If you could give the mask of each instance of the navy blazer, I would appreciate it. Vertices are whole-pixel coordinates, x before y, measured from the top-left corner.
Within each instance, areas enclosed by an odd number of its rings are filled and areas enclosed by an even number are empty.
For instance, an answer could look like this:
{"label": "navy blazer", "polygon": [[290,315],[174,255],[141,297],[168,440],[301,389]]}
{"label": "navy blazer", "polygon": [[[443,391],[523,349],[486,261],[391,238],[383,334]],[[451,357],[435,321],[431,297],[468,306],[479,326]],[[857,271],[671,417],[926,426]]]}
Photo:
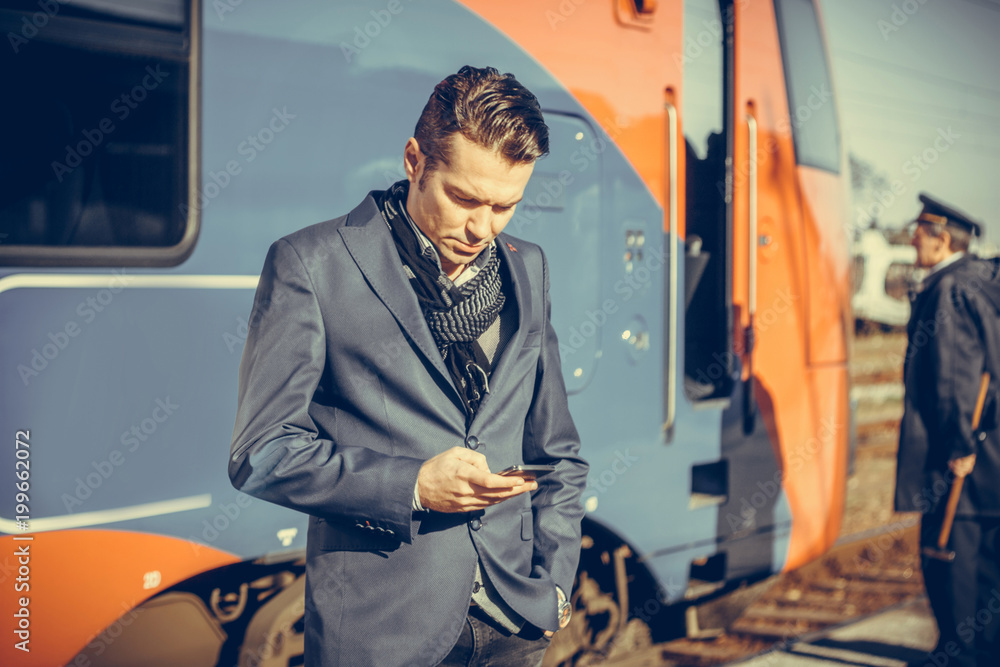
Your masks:
{"label": "navy blazer", "polygon": [[[545,257],[538,246],[501,234],[496,246],[511,275],[519,326],[494,365],[488,392],[468,429],[464,407],[405,275],[390,232],[371,193],[351,214],[302,229],[271,245],[257,289],[239,375],[239,404],[228,471],[235,487],[258,498],[308,513],[306,612],[306,665],[437,665],[456,643],[468,612],[477,557],[503,599],[530,623],[548,631],[558,629],[556,585],[570,592],[578,563],[583,510],[580,499],[588,466],[579,455],[579,437],[569,413],[555,333],[550,323],[549,284]],[[412,512],[412,497],[422,462],[454,446],[467,446],[484,454],[493,472],[520,463],[556,463],[556,471],[538,479],[539,488],[475,513]]]}

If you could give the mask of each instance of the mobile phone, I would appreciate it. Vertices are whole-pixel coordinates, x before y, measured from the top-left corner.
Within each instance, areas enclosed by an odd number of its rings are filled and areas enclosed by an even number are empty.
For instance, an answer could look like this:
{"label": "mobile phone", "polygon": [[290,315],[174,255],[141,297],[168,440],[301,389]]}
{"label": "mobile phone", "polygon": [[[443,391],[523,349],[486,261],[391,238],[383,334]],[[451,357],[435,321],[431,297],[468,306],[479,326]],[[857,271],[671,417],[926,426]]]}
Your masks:
{"label": "mobile phone", "polygon": [[555,465],[544,464],[542,465],[513,465],[501,471],[497,474],[504,476],[519,476],[528,481],[534,480],[535,478],[554,471]]}

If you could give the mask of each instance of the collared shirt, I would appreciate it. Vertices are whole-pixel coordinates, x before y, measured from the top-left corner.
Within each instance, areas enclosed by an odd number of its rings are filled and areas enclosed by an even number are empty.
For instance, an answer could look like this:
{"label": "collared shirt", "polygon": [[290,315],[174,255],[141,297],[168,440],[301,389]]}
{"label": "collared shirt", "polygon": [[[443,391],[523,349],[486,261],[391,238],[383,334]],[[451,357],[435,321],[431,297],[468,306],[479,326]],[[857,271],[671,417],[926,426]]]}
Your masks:
{"label": "collared shirt", "polygon": [[956,262],[967,254],[961,250],[953,253],[930,268],[924,269],[917,269],[913,277],[913,281],[909,290],[909,299],[911,304],[925,288],[928,278],[937,272]]}
{"label": "collared shirt", "polygon": [[[401,214],[411,227],[420,246],[422,255],[429,259],[433,260],[440,270],[444,273],[437,248],[412,219],[405,207],[401,207]],[[456,287],[460,286],[470,280],[480,271],[484,268],[489,261],[492,252],[496,252],[494,240],[461,272],[453,282]],[[386,204],[392,206],[391,201]]]}
{"label": "collared shirt", "polygon": [[927,276],[925,276],[924,280],[935,273],[961,259],[966,253],[962,251],[958,251],[953,253],[933,266],[928,269]]}
{"label": "collared shirt", "polygon": [[[512,633],[518,633],[525,624],[525,620],[504,601],[477,560],[471,602],[478,606],[503,627]],[[501,343],[505,344],[513,334],[512,327],[517,327],[510,314],[511,310],[504,308],[491,326],[478,338],[484,353],[492,361],[500,350]],[[437,248],[412,219],[405,207],[400,207],[402,215],[410,225],[420,246],[422,255],[434,261],[445,277]],[[452,282],[457,288],[473,278],[489,261],[492,253],[497,252],[494,239]],[[412,502],[412,510],[421,512],[426,511],[419,500],[418,485],[415,483]]]}

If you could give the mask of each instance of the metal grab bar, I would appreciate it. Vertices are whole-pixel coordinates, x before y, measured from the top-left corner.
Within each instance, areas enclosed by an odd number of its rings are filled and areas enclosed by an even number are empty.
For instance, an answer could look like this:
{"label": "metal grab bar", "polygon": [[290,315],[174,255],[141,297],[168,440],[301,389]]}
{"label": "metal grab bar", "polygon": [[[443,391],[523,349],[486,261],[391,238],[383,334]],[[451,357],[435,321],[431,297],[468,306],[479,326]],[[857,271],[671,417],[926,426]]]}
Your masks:
{"label": "metal grab bar", "polygon": [[758,143],[757,139],[758,129],[756,119],[748,112],[746,119],[748,134],[748,259],[747,267],[748,293],[747,309],[748,313],[748,324],[745,331],[744,344],[747,360],[748,375],[743,391],[744,422],[743,427],[746,434],[751,433],[755,428],[756,407],[753,395],[754,387],[753,365],[755,342],[755,316],[757,304],[757,283],[758,209],[758,170],[757,159]]}
{"label": "metal grab bar", "polygon": [[666,411],[663,429],[668,443],[672,436],[672,430],[676,417],[677,387],[677,343],[679,335],[678,326],[678,238],[677,181],[678,120],[676,107],[668,100],[664,105],[667,127],[666,165],[667,169],[667,191],[664,197],[664,210],[667,217],[669,252],[668,274],[669,284],[668,288],[667,335],[668,339],[666,393]]}

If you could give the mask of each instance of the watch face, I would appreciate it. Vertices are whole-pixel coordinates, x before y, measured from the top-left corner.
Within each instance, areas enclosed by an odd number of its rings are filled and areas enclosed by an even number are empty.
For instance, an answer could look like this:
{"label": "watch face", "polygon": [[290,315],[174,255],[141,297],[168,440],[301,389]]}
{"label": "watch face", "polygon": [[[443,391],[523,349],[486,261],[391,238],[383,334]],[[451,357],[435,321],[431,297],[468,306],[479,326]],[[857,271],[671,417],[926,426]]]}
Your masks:
{"label": "watch face", "polygon": [[568,601],[562,601],[559,606],[559,625],[560,629],[566,627],[571,617],[572,607]]}

